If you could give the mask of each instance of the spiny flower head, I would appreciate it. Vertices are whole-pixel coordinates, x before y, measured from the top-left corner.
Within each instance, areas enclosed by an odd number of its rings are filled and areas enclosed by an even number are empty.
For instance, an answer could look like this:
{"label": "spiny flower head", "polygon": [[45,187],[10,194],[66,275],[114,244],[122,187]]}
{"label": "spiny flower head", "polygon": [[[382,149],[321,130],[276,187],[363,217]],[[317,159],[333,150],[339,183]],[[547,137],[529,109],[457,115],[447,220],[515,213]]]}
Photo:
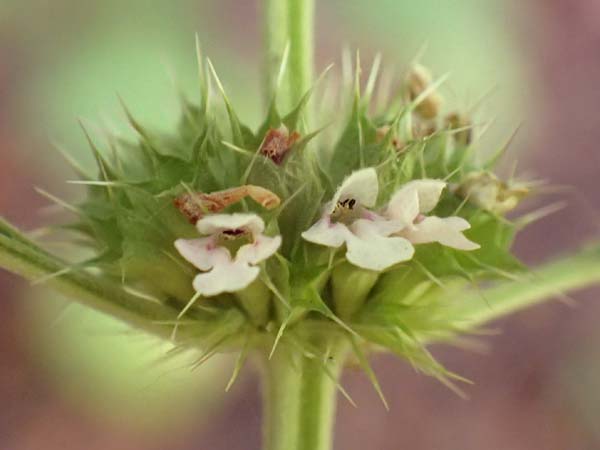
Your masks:
{"label": "spiny flower head", "polygon": [[[261,126],[255,131],[243,125],[231,105],[210,63],[208,70],[200,63],[201,98],[198,104],[183,100],[180,124],[171,133],[158,133],[141,125],[126,108],[127,118],[138,134],[138,140],[111,139],[109,149],[101,149],[88,138],[98,166],[98,178],[80,172],[82,184],[88,185],[88,198],[72,208],[79,217],[65,228],[84,236],[96,255],[82,266],[101,272],[101,276],[177,310],[178,322],[163,325],[190,332],[181,340],[173,333],[177,345],[203,347],[208,354],[251,347],[268,354],[281,344],[306,352],[316,336],[334,336],[351,341],[359,355],[365,349],[386,349],[408,359],[415,367],[444,381],[453,376],[434,360],[425,347],[428,342],[451,339],[460,333],[472,331],[460,307],[454,308],[476,284],[521,271],[523,266],[509,253],[516,226],[502,215],[524,196],[524,188],[506,185],[491,173],[494,158],[479,164],[476,131],[463,114],[453,113],[443,120],[440,84],[421,66],[412,67],[397,92],[375,92],[375,71],[362,91],[358,75],[353,86],[343,83],[314,86],[291,111],[282,114],[275,97]],[[209,95],[213,81],[221,92],[221,102]],[[308,100],[315,91],[321,100],[313,104]]]}

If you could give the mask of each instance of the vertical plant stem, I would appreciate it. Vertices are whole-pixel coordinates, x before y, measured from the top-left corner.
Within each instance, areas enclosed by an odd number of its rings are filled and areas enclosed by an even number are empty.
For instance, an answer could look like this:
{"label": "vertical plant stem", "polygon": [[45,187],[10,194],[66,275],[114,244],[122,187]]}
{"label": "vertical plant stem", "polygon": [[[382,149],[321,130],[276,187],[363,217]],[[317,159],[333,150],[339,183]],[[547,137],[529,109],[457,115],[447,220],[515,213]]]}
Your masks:
{"label": "vertical plant stem", "polygon": [[303,363],[300,390],[298,440],[297,450],[331,450],[333,443],[333,430],[336,405],[336,386],[333,377],[337,380],[341,371],[341,363],[337,361],[328,364],[331,371],[328,375],[318,360],[305,358]]}
{"label": "vertical plant stem", "polygon": [[295,450],[297,446],[299,419],[298,421],[299,407],[299,388],[301,380],[301,374],[300,367],[295,367],[291,355],[288,354],[280,347],[271,360],[264,361],[263,384],[263,450]]}
{"label": "vertical plant stem", "polygon": [[[344,359],[344,353],[341,349],[332,360],[322,361],[315,357],[300,356],[297,350],[281,345],[272,359],[264,361],[263,385],[264,401],[263,434],[264,450],[330,450],[332,446],[332,434],[335,411],[336,385]],[[266,103],[270,103],[277,93],[279,101],[285,109],[296,105],[313,83],[314,20],[314,0],[264,0],[265,27],[264,31],[265,59],[264,84]],[[286,45],[289,45],[289,57],[284,86],[277,87],[277,79]],[[274,92],[279,88],[281,92]]]}
{"label": "vertical plant stem", "polygon": [[263,92],[265,106],[270,103],[275,93],[277,79],[283,56],[284,51],[289,39],[288,20],[288,0],[264,0],[264,19],[263,35],[264,57],[263,80]]}
{"label": "vertical plant stem", "polygon": [[300,357],[293,357],[291,348],[286,350],[282,345],[271,360],[265,362],[265,373],[263,390],[264,404],[263,430],[264,450],[331,450],[333,441],[333,429],[336,400],[336,382],[341,372],[344,356],[342,351],[333,359],[325,362],[316,358]]}
{"label": "vertical plant stem", "polygon": [[308,88],[312,85],[314,73],[314,0],[288,0],[289,7],[288,13],[290,52],[289,69],[289,75],[290,99],[293,104],[297,103]]}
{"label": "vertical plant stem", "polygon": [[313,83],[314,71],[313,65],[314,61],[314,0],[264,0],[264,34],[263,32],[265,67],[263,72],[265,104],[269,104],[273,98],[277,87],[277,79],[286,45],[289,45],[289,58],[286,75],[278,93],[279,101],[284,108],[288,109],[296,105],[303,95]]}

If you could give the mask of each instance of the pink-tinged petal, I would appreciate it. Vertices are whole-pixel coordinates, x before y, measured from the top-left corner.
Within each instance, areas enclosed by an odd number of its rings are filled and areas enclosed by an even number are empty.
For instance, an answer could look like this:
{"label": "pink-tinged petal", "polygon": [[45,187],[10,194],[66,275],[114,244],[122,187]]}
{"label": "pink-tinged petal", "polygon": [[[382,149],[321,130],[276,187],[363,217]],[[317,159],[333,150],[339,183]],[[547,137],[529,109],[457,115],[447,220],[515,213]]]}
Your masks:
{"label": "pink-tinged petal", "polygon": [[411,227],[413,223],[419,214],[419,199],[417,190],[411,187],[407,188],[403,187],[393,194],[388,204],[385,214],[389,219],[401,222],[404,226]]}
{"label": "pink-tinged petal", "polygon": [[302,233],[303,239],[316,244],[336,248],[341,246],[345,242],[346,236],[350,233],[346,225],[339,222],[333,223],[328,216],[325,216],[308,229]]}
{"label": "pink-tinged petal", "polygon": [[416,191],[418,198],[419,212],[425,214],[433,210],[439,201],[442,192],[446,185],[445,181],[434,179],[422,179],[411,181],[402,186],[400,189],[395,195],[400,193],[405,190],[409,191],[412,190]]}
{"label": "pink-tinged petal", "polygon": [[244,262],[253,265],[269,258],[277,251],[281,244],[281,236],[270,237],[261,235],[255,237],[254,243],[247,244],[239,248],[235,258],[236,262]]}
{"label": "pink-tinged petal", "polygon": [[384,237],[379,234],[376,226],[371,222],[362,219],[355,222],[352,227],[353,234],[349,234],[346,240],[347,248],[346,258],[351,263],[362,268],[375,271],[381,271],[398,263],[411,259],[414,253],[414,249],[411,243],[407,240],[401,237]]}
{"label": "pink-tinged petal", "polygon": [[205,271],[210,269],[215,266],[231,261],[231,255],[227,249],[216,245],[214,238],[208,237],[206,238],[192,239],[188,240],[184,239],[179,239],[174,242],[175,247],[182,257],[199,269]]}
{"label": "pink-tinged petal", "polygon": [[242,290],[254,281],[257,277],[260,271],[259,267],[253,267],[243,263],[229,263],[216,266],[209,272],[199,274],[194,278],[193,287],[197,292],[206,297],[214,296],[226,292],[236,292]]}
{"label": "pink-tinged petal", "polygon": [[372,207],[376,204],[378,193],[378,181],[377,174],[374,168],[366,168],[354,172],[347,177],[338,188],[326,212],[332,213],[338,202],[347,199],[353,199],[357,201],[359,205],[367,208]]}
{"label": "pink-tinged petal", "polygon": [[209,235],[221,232],[227,230],[245,228],[251,231],[253,235],[261,234],[264,229],[264,222],[260,217],[254,214],[235,213],[233,214],[220,214],[208,215],[199,220],[196,224],[198,231],[202,234]]}
{"label": "pink-tinged petal", "polygon": [[481,247],[479,245],[467,239],[461,232],[471,227],[465,219],[457,217],[440,218],[434,216],[426,217],[426,218],[416,225],[414,229],[405,229],[400,234],[405,237],[414,244],[420,244],[436,242],[446,246],[461,250],[475,250]]}
{"label": "pink-tinged petal", "polygon": [[398,232],[405,228],[404,222],[399,220],[389,219],[371,212],[360,219],[355,220],[349,227],[350,231],[355,234],[359,234],[367,232],[377,234],[383,237],[389,236]]}

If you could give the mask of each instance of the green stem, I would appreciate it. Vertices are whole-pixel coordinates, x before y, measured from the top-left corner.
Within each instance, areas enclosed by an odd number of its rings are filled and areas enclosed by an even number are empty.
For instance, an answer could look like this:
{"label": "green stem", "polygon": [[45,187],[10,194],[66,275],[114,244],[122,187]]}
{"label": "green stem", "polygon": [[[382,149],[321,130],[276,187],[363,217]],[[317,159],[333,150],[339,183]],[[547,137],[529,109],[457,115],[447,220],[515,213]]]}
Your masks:
{"label": "green stem", "polygon": [[267,104],[273,99],[277,85],[277,80],[286,44],[289,44],[289,57],[286,78],[287,83],[280,87],[279,98],[284,108],[291,108],[297,104],[313,83],[314,69],[314,37],[314,0],[264,0],[264,48],[265,54],[264,85],[265,97]]}
{"label": "green stem", "polygon": [[265,105],[268,105],[274,97],[277,86],[277,80],[283,57],[283,54],[288,41],[288,0],[264,0],[264,17],[263,40],[264,52],[263,89]]}
{"label": "green stem", "polygon": [[[29,280],[38,280],[44,277],[49,277],[40,285],[58,291],[81,303],[117,318],[133,326],[162,337],[169,337],[171,331],[169,327],[157,323],[176,320],[177,312],[170,308],[128,293],[116,285],[102,278],[90,275],[81,270],[75,269],[67,272],[69,265],[44,251],[14,228],[4,221],[0,219],[0,267]],[[60,275],[52,276],[62,271],[66,271]]]}
{"label": "green stem", "polygon": [[341,350],[326,362],[314,357],[299,356],[292,350],[281,346],[270,361],[265,361],[264,391],[264,429],[264,450],[331,450],[333,441],[333,429],[336,400],[336,386],[344,360],[345,352]]}
{"label": "green stem", "polygon": [[447,310],[448,316],[455,316],[469,328],[476,327],[493,320],[540,303],[554,296],[561,295],[568,291],[582,288],[600,282],[600,247],[595,246],[568,257],[544,265],[534,270],[532,277],[522,281],[507,282],[485,290],[482,294],[485,300],[484,302],[479,294],[475,293],[462,299]]}
{"label": "green stem", "polygon": [[290,99],[293,104],[297,103],[311,86],[313,81],[314,59],[314,0],[288,0],[289,4],[288,15],[290,51],[289,61],[290,85]]}

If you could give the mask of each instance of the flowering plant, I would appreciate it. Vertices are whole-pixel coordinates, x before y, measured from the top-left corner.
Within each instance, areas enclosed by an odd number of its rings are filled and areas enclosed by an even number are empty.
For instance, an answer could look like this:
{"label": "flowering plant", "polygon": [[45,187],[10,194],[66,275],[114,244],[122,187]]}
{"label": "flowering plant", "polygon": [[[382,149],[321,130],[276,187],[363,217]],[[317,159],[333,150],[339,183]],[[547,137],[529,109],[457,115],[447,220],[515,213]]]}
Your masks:
{"label": "flowering plant", "polygon": [[[265,380],[265,449],[329,449],[336,389],[353,402],[338,381],[344,365],[353,360],[362,367],[385,404],[385,398],[369,362],[370,352],[389,351],[409,361],[415,368],[460,392],[457,384],[466,380],[439,364],[426,348],[429,343],[449,341],[467,333],[476,333],[485,322],[537,302],[556,292],[599,280],[600,253],[595,248],[542,268],[534,281],[510,250],[515,233],[532,219],[530,215],[511,220],[504,216],[532,191],[528,184],[500,180],[492,171],[504,148],[486,159],[478,144],[478,128],[460,112],[444,111],[439,89],[444,79],[435,80],[421,64],[410,66],[396,93],[377,88],[378,58],[363,85],[358,58],[353,76],[312,81],[310,38],[312,4],[308,1],[266,2],[268,38],[266,80],[269,110],[256,132],[240,122],[210,61],[199,56],[200,102],[184,99],[178,128],[165,135],[146,128],[125,108],[126,117],[139,136],[135,142],[111,138],[109,148],[103,149],[85,132],[97,164],[97,174],[89,174],[75,163],[79,183],[87,188],[87,199],[75,205],[45,194],[76,216],[61,228],[75,234],[93,256],[79,263],[68,263],[41,248],[5,221],[0,226],[0,265],[27,278],[42,281],[80,301],[173,342],[176,349],[199,349],[198,365],[218,352],[237,352],[239,356],[229,387],[250,355],[262,366]],[[287,16],[287,28],[277,18]]]}

